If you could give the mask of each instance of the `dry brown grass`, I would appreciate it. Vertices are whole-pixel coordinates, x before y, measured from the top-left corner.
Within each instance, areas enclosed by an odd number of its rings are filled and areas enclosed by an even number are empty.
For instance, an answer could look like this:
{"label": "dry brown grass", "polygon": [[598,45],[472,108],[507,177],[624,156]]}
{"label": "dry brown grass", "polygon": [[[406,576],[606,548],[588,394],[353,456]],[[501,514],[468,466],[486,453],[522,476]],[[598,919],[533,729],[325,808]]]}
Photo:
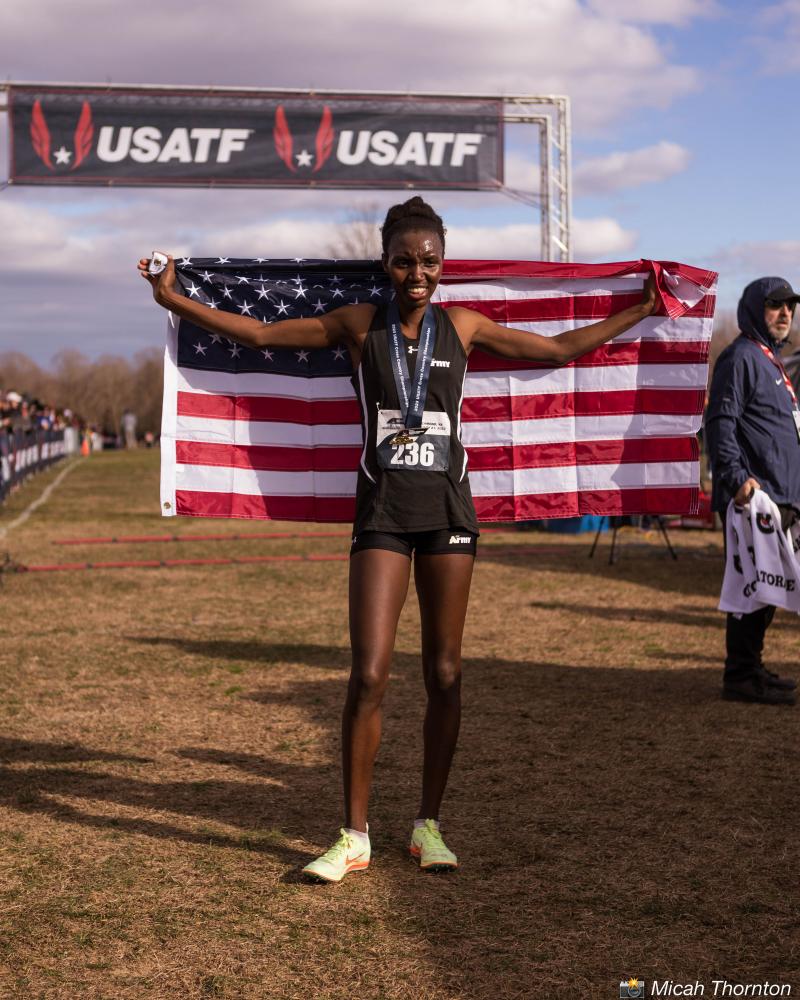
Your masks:
{"label": "dry brown grass", "polygon": [[[406,839],[417,801],[422,710],[416,609],[411,599],[401,622],[372,808],[374,864],[332,888],[306,885],[297,874],[309,856],[328,844],[340,819],[337,725],[348,665],[345,562],[5,575],[0,592],[0,899],[0,997],[129,1000],[187,998],[417,998],[616,997],[620,977],[784,981],[800,988],[796,883],[797,811],[795,784],[798,711],[722,703],[718,693],[723,618],[715,611],[720,569],[718,538],[699,534],[680,537],[680,560],[673,565],[659,545],[624,539],[620,564],[606,565],[607,543],[590,563],[587,539],[510,532],[483,539],[465,642],[465,718],[443,822],[463,867],[454,877],[425,877],[405,856]],[[159,520],[155,454],[96,455],[67,477],[50,502],[0,544],[20,563],[245,553],[346,551],[347,538],[61,549],[52,540],[72,536],[264,530],[263,524]],[[768,637],[772,664],[792,672],[798,651],[796,621],[780,613]],[[0,513],[0,527],[10,522],[55,472],[18,492]]]}

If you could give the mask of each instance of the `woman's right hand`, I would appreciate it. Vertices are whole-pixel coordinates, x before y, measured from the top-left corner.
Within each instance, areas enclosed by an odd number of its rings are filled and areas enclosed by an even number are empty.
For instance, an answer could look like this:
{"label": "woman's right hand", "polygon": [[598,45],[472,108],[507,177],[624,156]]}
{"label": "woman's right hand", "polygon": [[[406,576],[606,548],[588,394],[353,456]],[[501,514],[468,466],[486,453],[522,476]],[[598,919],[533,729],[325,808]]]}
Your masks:
{"label": "woman's right hand", "polygon": [[141,258],[138,263],[139,274],[150,283],[155,301],[160,305],[166,306],[170,295],[178,294],[177,283],[173,257],[168,255],[166,268],[158,274],[150,274],[148,270],[151,258]]}
{"label": "woman's right hand", "polygon": [[654,274],[650,271],[644,283],[640,305],[645,315],[651,315],[658,304],[658,296],[656,283]]}

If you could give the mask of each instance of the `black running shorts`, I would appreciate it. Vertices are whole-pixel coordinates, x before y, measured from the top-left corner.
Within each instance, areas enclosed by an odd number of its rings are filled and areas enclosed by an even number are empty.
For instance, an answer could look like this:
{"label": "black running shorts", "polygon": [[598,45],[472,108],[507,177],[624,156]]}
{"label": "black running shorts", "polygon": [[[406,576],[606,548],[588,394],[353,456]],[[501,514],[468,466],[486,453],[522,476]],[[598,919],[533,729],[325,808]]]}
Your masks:
{"label": "black running shorts", "polygon": [[461,554],[476,555],[478,534],[461,529],[443,529],[434,531],[406,532],[363,531],[353,538],[350,555],[368,549],[382,549],[399,553],[411,558],[413,552],[423,555],[436,554]]}

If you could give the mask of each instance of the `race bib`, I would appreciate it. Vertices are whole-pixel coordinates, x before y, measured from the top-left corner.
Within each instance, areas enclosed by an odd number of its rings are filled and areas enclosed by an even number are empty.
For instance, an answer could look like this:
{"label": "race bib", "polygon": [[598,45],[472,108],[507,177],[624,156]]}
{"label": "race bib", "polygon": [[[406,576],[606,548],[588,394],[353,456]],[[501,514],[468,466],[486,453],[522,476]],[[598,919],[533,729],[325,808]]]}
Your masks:
{"label": "race bib", "polygon": [[[449,467],[450,421],[447,413],[436,411],[424,411],[421,427],[404,431],[404,422],[400,410],[378,410],[376,449],[378,464],[382,469],[436,471],[447,471]],[[407,439],[397,441],[397,437]]]}

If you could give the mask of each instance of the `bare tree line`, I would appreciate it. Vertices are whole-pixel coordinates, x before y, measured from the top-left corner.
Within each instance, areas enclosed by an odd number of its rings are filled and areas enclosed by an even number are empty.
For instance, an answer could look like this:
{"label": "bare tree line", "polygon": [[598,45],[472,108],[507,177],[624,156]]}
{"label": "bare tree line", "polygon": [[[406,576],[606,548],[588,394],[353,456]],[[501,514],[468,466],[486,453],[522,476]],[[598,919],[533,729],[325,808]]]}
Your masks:
{"label": "bare tree line", "polygon": [[336,259],[371,260],[379,259],[382,254],[381,234],[382,214],[379,204],[372,202],[366,202],[352,206],[346,215],[343,223],[338,230],[336,239],[328,245],[327,252]]}
{"label": "bare tree line", "polygon": [[163,353],[155,347],[138,353],[132,360],[106,355],[92,361],[74,349],[64,350],[54,357],[51,370],[45,370],[20,351],[0,354],[0,390],[16,392],[37,399],[60,410],[70,409],[82,422],[108,434],[119,434],[122,413],[128,408],[137,415],[140,435],[149,431],[157,435],[160,429],[163,388]]}
{"label": "bare tree line", "polygon": [[714,320],[713,329],[709,352],[709,372],[713,371],[713,367],[719,354],[738,336],[739,332],[735,310],[721,310],[716,313]]}

